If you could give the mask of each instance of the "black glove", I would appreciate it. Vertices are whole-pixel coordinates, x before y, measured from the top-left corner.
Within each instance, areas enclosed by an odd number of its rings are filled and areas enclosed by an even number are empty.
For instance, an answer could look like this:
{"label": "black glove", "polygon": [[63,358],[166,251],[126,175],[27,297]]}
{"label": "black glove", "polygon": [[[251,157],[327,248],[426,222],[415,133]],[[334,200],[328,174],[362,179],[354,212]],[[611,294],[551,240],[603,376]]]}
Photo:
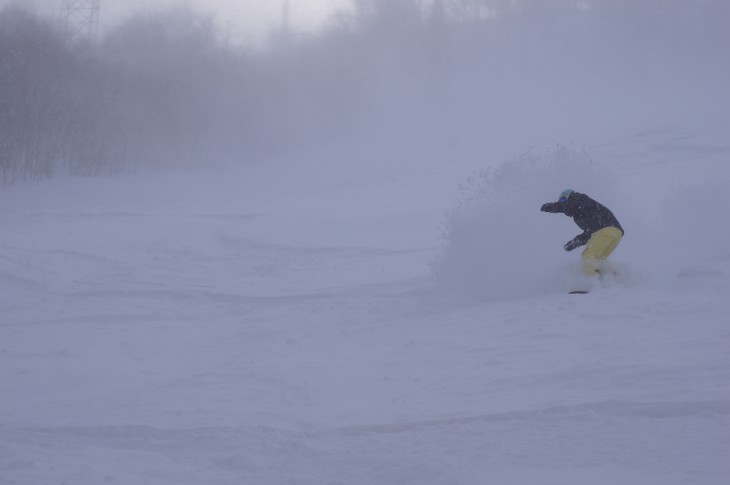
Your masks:
{"label": "black glove", "polygon": [[574,239],[564,244],[564,249],[567,251],[571,251],[582,245],[575,239]]}
{"label": "black glove", "polygon": [[557,213],[564,212],[564,206],[558,203],[552,202],[550,203],[546,203],[541,206],[541,211],[546,212],[553,213]]}

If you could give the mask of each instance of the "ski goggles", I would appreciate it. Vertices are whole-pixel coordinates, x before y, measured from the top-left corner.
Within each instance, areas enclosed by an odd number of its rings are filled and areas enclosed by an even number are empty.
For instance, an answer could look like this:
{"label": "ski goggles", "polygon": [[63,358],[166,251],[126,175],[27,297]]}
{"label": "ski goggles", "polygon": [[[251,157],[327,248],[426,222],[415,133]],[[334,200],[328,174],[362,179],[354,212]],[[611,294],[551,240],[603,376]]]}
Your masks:
{"label": "ski goggles", "polygon": [[567,202],[570,197],[571,197],[573,193],[576,193],[571,189],[567,189],[563,191],[562,191],[559,196],[559,203],[563,203]]}

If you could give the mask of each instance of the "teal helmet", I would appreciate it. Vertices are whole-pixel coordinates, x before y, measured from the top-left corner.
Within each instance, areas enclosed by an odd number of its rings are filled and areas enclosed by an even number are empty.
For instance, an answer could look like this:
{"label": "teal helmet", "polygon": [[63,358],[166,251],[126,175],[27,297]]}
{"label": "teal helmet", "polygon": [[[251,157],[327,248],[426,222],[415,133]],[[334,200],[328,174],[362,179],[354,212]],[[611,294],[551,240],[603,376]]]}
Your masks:
{"label": "teal helmet", "polygon": [[559,202],[566,202],[575,191],[571,189],[566,189],[560,193],[559,200]]}

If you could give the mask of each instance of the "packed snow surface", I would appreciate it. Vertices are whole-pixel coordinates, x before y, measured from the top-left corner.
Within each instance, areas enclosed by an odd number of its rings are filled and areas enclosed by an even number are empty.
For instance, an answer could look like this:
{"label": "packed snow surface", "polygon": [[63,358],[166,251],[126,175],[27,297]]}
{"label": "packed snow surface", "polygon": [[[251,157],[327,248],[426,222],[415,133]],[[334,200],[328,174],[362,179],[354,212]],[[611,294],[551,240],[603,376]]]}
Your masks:
{"label": "packed snow surface", "polygon": [[[634,134],[591,148],[591,167],[557,165],[551,169],[517,161],[485,160],[467,166],[454,160],[373,165],[357,170],[327,155],[283,169],[273,164],[239,172],[59,180],[1,189],[0,198],[0,484],[394,484],[727,484],[730,476],[730,248],[730,129],[718,123],[689,129],[670,128]],[[589,295],[567,295],[578,279],[579,252],[565,253],[561,245],[580,231],[566,216],[539,213],[539,206],[569,187],[592,196],[612,209],[627,231],[613,258],[619,273],[614,279],[593,284]],[[476,230],[455,248],[443,223],[459,196],[457,186],[477,170],[496,169],[475,219]]]}

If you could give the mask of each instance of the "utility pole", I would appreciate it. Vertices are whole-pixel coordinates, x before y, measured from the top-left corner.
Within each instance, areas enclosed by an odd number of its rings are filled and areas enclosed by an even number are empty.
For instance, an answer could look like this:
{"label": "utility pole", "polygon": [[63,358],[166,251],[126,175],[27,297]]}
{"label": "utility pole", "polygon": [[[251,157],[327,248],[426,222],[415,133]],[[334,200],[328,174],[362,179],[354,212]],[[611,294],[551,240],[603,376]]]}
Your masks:
{"label": "utility pole", "polygon": [[286,0],[282,5],[281,28],[281,33],[288,36],[290,32],[290,4],[289,0]]}
{"label": "utility pole", "polygon": [[67,41],[72,42],[81,41],[89,43],[95,43],[98,34],[100,11],[100,0],[61,0],[61,21]]}

